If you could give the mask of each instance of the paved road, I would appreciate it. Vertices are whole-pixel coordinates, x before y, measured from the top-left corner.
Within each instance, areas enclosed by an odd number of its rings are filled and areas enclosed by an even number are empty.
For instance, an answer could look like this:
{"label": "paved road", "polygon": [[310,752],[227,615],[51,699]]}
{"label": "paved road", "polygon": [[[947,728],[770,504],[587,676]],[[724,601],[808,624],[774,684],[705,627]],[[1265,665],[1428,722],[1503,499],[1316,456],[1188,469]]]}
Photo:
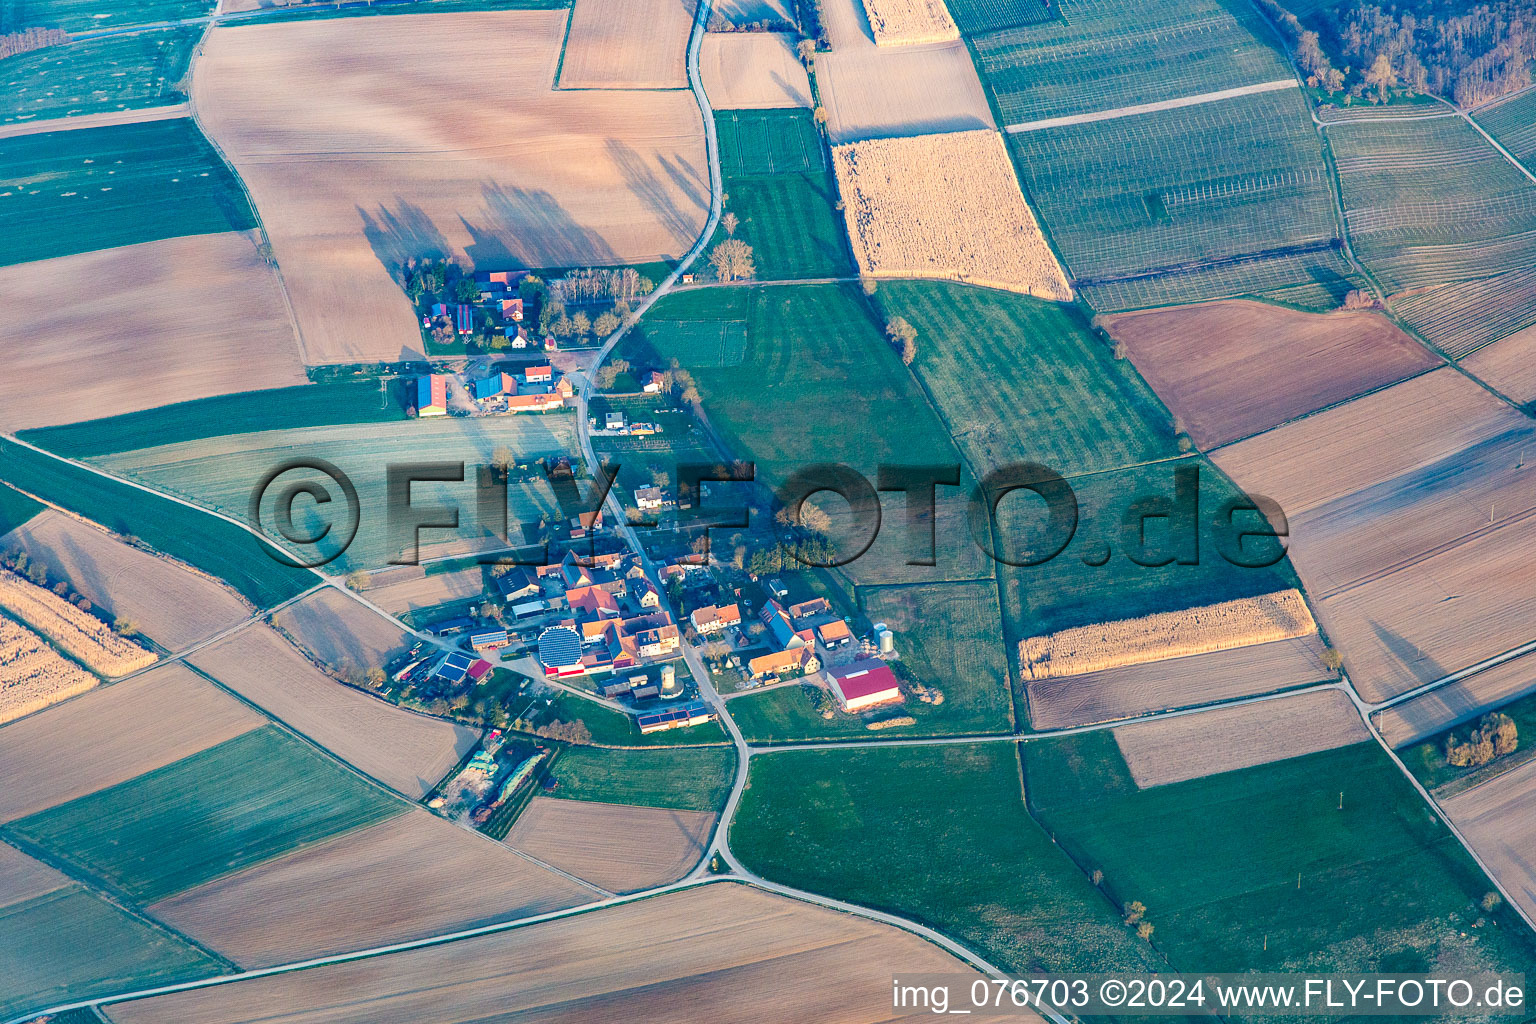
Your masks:
{"label": "paved road", "polygon": [[1034,120],[1005,126],[1004,131],[1015,134],[1115,119],[1149,113],[1205,104],[1233,98],[1299,87],[1299,82],[1293,78],[1284,79],[1155,102],[1080,114]]}

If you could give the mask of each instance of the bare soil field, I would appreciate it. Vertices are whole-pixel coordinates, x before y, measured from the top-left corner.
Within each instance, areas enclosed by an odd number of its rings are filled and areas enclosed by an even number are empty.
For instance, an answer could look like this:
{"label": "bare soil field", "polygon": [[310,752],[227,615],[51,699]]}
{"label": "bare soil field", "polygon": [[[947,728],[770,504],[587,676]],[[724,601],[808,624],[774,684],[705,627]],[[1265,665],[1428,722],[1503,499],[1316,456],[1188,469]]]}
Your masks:
{"label": "bare soil field", "polygon": [[721,0],[713,5],[713,14],[733,24],[740,25],[764,21],[785,22],[792,23],[796,22],[795,0]]}
{"label": "bare soil field", "polygon": [[125,781],[267,724],[263,717],[178,664],[168,664],[7,726],[0,733],[0,774],[8,783],[0,792],[0,822],[18,818]]}
{"label": "bare soil field", "polygon": [[1289,420],[1395,382],[1441,364],[1441,360],[1381,314],[1365,312],[1308,313],[1253,301],[1229,301],[1112,316],[1105,326],[1200,448],[1207,448],[1266,430]]}
{"label": "bare soil field", "polygon": [[190,109],[186,103],[155,107],[77,115],[59,118],[53,118],[0,125],[0,139],[54,131],[73,130],[174,119],[188,116]]}
{"label": "bare soil field", "polygon": [[334,588],[326,587],[273,615],[273,623],[313,656],[343,677],[385,665],[390,659],[407,648],[412,638],[392,622]]}
{"label": "bare soil field", "polygon": [[157,660],[157,655],[129,639],[118,634],[100,618],[72,604],[51,590],[7,570],[0,570],[0,605],[15,618],[46,636],[53,644],[92,671],[107,678],[120,676],[149,666]]}
{"label": "bare soil field", "polygon": [[474,745],[479,737],[474,730],[398,708],[345,685],[324,674],[278,633],[259,622],[196,653],[188,661],[265,710],[268,714],[325,747],[366,774],[415,800],[423,797]]}
{"label": "bare soil field", "polygon": [[0,907],[12,905],[61,888],[71,882],[66,876],[8,845],[0,843]]}
{"label": "bare soil field", "polygon": [[685,58],[687,44],[695,13],[693,0],[575,0],[558,85],[561,89],[678,89],[687,87]]}
{"label": "bare soil field", "polygon": [[366,592],[367,599],[393,613],[398,614],[455,601],[470,600],[482,594],[485,588],[484,572],[478,565],[469,568],[431,575],[412,573],[400,578],[391,575],[391,581],[376,587],[370,586]]}
{"label": "bare soil field", "polygon": [[1503,704],[1536,690],[1536,657],[1526,655],[1449,684],[1380,712],[1375,717],[1376,726],[1386,741],[1395,748],[1408,746],[1442,731],[1478,717],[1488,708]]}
{"label": "bare soil field", "polygon": [[97,678],[61,656],[38,635],[18,622],[0,614],[0,723],[13,721],[90,690],[98,684]]}
{"label": "bare soil field", "polygon": [[1519,645],[1536,633],[1536,568],[1526,554],[1536,542],[1536,495],[1529,482],[1536,469],[1525,454],[1536,449],[1536,434],[1528,419],[1452,369],[1437,370],[1219,450],[1215,461],[1248,493],[1265,495],[1279,503],[1289,520],[1290,556],[1315,603],[1324,629],[1343,654],[1350,676],[1367,700],[1382,700]]}
{"label": "bare soil field", "polygon": [[397,942],[587,903],[597,897],[589,890],[521,858],[488,839],[418,809],[370,827],[217,880],[149,907],[153,915],[249,968]]}
{"label": "bare soil field", "polygon": [[54,578],[66,578],[77,591],[117,620],[131,620],[141,633],[170,650],[176,651],[240,622],[251,614],[251,609],[239,595],[225,585],[174,560],[132,547],[99,527],[50,509],[0,539],[0,551],[24,550],[33,562],[44,564]]}
{"label": "bare soil field", "polygon": [[1497,878],[1528,914],[1536,914],[1536,815],[1536,761],[1521,766],[1441,802],[1442,808],[1463,833]]}
{"label": "bare soil field", "polygon": [[526,808],[504,841],[509,845],[612,892],[631,892],[669,883],[686,875],[701,859],[716,817],[713,813],[536,797]]}
{"label": "bare soil field", "polygon": [[8,431],[104,417],[216,395],[307,383],[297,345],[274,273],[257,255],[253,234],[226,233],[175,238],[0,268],[0,309],[39,311],[37,315],[0,317],[0,351],[7,352],[8,399],[0,409],[0,427]]}
{"label": "bare soil field", "polygon": [[1037,729],[1068,727],[1116,720],[1153,712],[1267,693],[1337,678],[1337,673],[1322,661],[1324,648],[1321,638],[1315,635],[1071,676],[1026,680],[1030,719]]}
{"label": "bare soil field", "polygon": [[1022,640],[1019,651],[1021,672],[1027,680],[1076,675],[1173,658],[1180,658],[1306,636],[1316,631],[1316,626],[1299,591],[1290,590],[1185,609],[1079,627]]}
{"label": "bare soil field", "polygon": [[812,107],[812,97],[806,68],[796,56],[794,38],[782,33],[707,33],[701,45],[700,74],[712,107],[717,110]]}
{"label": "bare soil field", "polygon": [[1530,327],[1476,351],[1459,361],[1462,367],[1512,400],[1522,404],[1536,401],[1536,327]]}
{"label": "bare soil field", "polygon": [[900,45],[949,41],[959,38],[959,32],[948,12],[943,0],[863,0],[863,5],[876,42],[881,45]]}
{"label": "bare soil field", "polygon": [[1072,290],[1024,198],[1002,140],[996,131],[979,130],[906,138],[882,139],[834,146],[833,158],[849,234],[861,271],[868,276],[932,277],[1003,288],[1057,301],[1070,301]]}
{"label": "bare soil field", "polygon": [[1114,730],[1115,739],[1138,787],[1144,789],[1268,763],[1369,740],[1371,736],[1346,694],[1336,690],[1328,690],[1252,705],[1217,709],[1199,714],[1131,725]]}
{"label": "bare soil field", "polygon": [[240,172],[260,209],[296,308],[308,362],[321,363],[399,359],[422,348],[416,317],[391,272],[408,257],[438,254],[469,260],[482,268],[567,266],[648,261],[688,250],[707,218],[709,188],[702,119],[689,92],[555,91],[552,87],[565,26],[565,10],[473,12],[319,20],[212,29],[194,75],[192,97],[204,125]]}
{"label": "bare soil field", "polygon": [[[741,1024],[816,1020],[849,1024],[932,1019],[927,1008],[901,1016],[890,1009],[890,964],[911,972],[971,973],[933,944],[892,928],[726,882],[481,938],[363,961],[111,1006],[107,1012],[114,1024],[250,1024],[280,1020],[288,1024],[371,1024],[378,1021],[431,1021],[442,1024],[511,1019],[521,1022],[580,1022],[609,1019],[679,1022],[726,1019]],[[1029,1015],[1008,1020],[1039,1021]]]}

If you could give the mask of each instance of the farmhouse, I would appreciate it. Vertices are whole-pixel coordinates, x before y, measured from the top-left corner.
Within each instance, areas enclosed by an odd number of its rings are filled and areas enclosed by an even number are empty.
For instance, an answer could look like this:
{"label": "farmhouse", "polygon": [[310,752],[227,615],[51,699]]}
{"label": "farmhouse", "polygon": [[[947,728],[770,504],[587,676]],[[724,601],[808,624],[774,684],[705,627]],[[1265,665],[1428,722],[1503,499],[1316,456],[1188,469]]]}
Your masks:
{"label": "farmhouse", "polygon": [[666,379],[664,374],[659,371],[650,371],[642,378],[643,382],[642,389],[643,392],[652,394],[661,392],[664,388]]}
{"label": "farmhouse", "polygon": [[715,719],[714,712],[701,702],[692,702],[684,706],[655,713],[638,716],[637,721],[642,735],[675,728],[682,728],[709,722]]}
{"label": "farmhouse", "polygon": [[524,372],[524,382],[530,384],[551,382],[553,378],[553,368],[548,365],[528,366]]}
{"label": "farmhouse", "polygon": [[474,398],[478,401],[483,401],[506,394],[515,394],[517,389],[516,383],[510,375],[505,373],[498,373],[486,378],[475,381],[473,391]]}
{"label": "farmhouse", "polygon": [[810,600],[793,604],[787,610],[790,617],[796,620],[814,615],[831,613],[831,606],[825,598],[818,597]]}
{"label": "farmhouse", "polygon": [[748,663],[749,673],[755,680],[776,675],[796,675],[819,670],[820,662],[808,648],[802,646],[764,655],[750,659]]}
{"label": "farmhouse", "polygon": [[417,414],[421,417],[442,416],[447,414],[447,378],[439,373],[417,378],[416,401]]}
{"label": "farmhouse", "polygon": [[696,631],[704,636],[740,624],[741,616],[737,604],[719,607],[705,606],[697,609],[690,614],[690,619]]}
{"label": "farmhouse", "polygon": [[840,667],[829,669],[827,673],[844,711],[851,713],[886,702],[902,700],[898,679],[887,665],[879,661],[867,660]]}
{"label": "farmhouse", "polygon": [[506,572],[496,578],[496,587],[506,603],[524,602],[542,597],[542,587],[538,580],[526,566],[512,566]]}
{"label": "farmhouse", "polygon": [[528,273],[524,270],[505,270],[501,271],[492,271],[476,272],[474,276],[475,282],[479,286],[482,299],[488,300],[501,296],[515,287]]}
{"label": "farmhouse", "polygon": [[521,322],[524,315],[523,300],[519,298],[504,298],[499,301],[499,311],[503,321]]}
{"label": "farmhouse", "polygon": [[662,509],[666,503],[663,493],[659,488],[653,486],[638,488],[633,492],[637,508],[642,511],[654,511]]}
{"label": "farmhouse", "polygon": [[781,605],[776,600],[770,599],[760,611],[759,616],[764,625],[768,627],[770,633],[777,645],[785,650],[808,646],[808,641],[794,629],[788,616]]}
{"label": "farmhouse", "polygon": [[853,641],[853,633],[847,624],[841,620],[833,620],[816,627],[816,633],[823,645],[828,648],[838,647]]}

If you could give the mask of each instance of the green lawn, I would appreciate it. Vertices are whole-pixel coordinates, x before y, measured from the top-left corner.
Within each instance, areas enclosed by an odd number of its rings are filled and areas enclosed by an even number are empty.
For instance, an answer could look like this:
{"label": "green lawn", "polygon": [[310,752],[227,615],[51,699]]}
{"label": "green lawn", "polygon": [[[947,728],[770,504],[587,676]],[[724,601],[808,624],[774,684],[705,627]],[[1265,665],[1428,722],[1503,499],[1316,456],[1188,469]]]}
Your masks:
{"label": "green lawn", "polygon": [[0,140],[0,266],[181,236],[247,229],[256,221],[236,178],[189,119],[184,119],[36,134]]}
{"label": "green lawn", "polygon": [[1121,924],[1115,909],[1027,814],[1021,798],[1019,768],[1013,743],[998,742],[966,745],[777,753],[752,759],[749,783],[730,833],[731,847],[747,867],[774,881],[908,917],[950,934],[1008,971],[1148,969],[1167,968]]}
{"label": "green lawn", "polygon": [[407,803],[368,783],[274,726],[263,727],[128,781],[12,823],[6,828],[84,871],[93,873],[147,904],[333,836],[381,821],[410,809]]}
{"label": "green lawn", "polygon": [[[6,980],[0,988],[0,1016],[9,1017],[64,1002],[201,978],[221,973],[220,965],[168,931],[151,926],[74,884],[0,910],[0,976]],[[50,1018],[62,1024],[68,1015]]]}
{"label": "green lawn", "polygon": [[731,788],[735,765],[735,752],[731,746],[662,750],[623,750],[575,747],[563,749],[550,772],[560,783],[551,796],[569,799],[704,811],[719,811]]}
{"label": "green lawn", "polygon": [[809,111],[801,109],[755,109],[718,112],[716,116],[719,155],[722,173],[727,180],[747,176],[819,172],[827,169],[828,163],[821,139]]}
{"label": "green lawn", "polygon": [[45,506],[7,486],[0,485],[0,537],[20,526],[43,510]]}
{"label": "green lawn", "polygon": [[75,33],[199,17],[210,13],[214,6],[212,0],[3,0],[0,4],[0,32],[10,32],[33,26],[57,27]]}
{"label": "green lawn", "polygon": [[1477,903],[1493,886],[1373,742],[1137,792],[1111,738],[1102,733],[1026,743],[1026,787],[1035,814],[1079,864],[1105,873],[1105,888],[1119,901],[1141,900],[1156,931],[1154,941],[1177,969],[1189,971],[1363,971],[1424,972],[1452,962],[1467,970],[1521,970],[1536,958],[1536,940],[1507,906],[1486,914]]}
{"label": "green lawn", "polygon": [[266,546],[239,527],[217,517],[0,439],[0,479],[123,534],[131,535],[157,549],[223,579],[253,603],[264,608],[284,601],[319,581],[313,572],[280,563]]}
{"label": "green lawn", "polygon": [[230,434],[299,427],[404,420],[403,405],[382,391],[380,380],[346,380],[226,395],[174,404],[143,411],[60,426],[22,431],[17,435],[28,442],[71,458],[84,458]]}
{"label": "green lawn", "polygon": [[0,124],[173,104],[186,100],[182,87],[192,52],[204,29],[197,26],[94,39],[51,47],[7,58],[0,66]]}

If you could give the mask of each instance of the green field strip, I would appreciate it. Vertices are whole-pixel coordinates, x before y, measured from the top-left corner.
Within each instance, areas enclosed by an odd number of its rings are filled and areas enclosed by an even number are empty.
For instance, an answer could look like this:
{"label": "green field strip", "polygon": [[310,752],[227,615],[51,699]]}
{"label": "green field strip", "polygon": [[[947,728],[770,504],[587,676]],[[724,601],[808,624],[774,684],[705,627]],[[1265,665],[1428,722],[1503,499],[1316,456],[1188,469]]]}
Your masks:
{"label": "green field strip", "polygon": [[134,779],[9,824],[7,831],[124,891],[145,905],[348,831],[359,829],[407,811],[410,805],[369,784],[275,726],[265,726]]}
{"label": "green field strip", "polygon": [[710,812],[718,812],[723,806],[733,782],[736,759],[734,748],[726,746],[639,750],[604,749],[585,746],[563,747],[547,773],[558,780],[557,789],[545,795],[566,799]]}
{"label": "green field strip", "polygon": [[0,33],[15,32],[30,27],[52,27],[75,33],[98,31],[202,17],[212,13],[215,6],[213,0],[0,0]]}
{"label": "green field strip", "polygon": [[500,11],[558,10],[570,7],[573,0],[390,0],[390,2],[368,2],[322,3],[295,5],[285,9],[263,11],[247,16],[226,17],[221,24],[232,26],[308,21],[370,16],[396,16],[413,14]]}
{"label": "green field strip", "polygon": [[40,122],[50,119],[183,103],[187,95],[180,86],[187,74],[192,52],[203,32],[202,26],[168,29],[79,41],[8,57],[0,65],[0,125]]}

